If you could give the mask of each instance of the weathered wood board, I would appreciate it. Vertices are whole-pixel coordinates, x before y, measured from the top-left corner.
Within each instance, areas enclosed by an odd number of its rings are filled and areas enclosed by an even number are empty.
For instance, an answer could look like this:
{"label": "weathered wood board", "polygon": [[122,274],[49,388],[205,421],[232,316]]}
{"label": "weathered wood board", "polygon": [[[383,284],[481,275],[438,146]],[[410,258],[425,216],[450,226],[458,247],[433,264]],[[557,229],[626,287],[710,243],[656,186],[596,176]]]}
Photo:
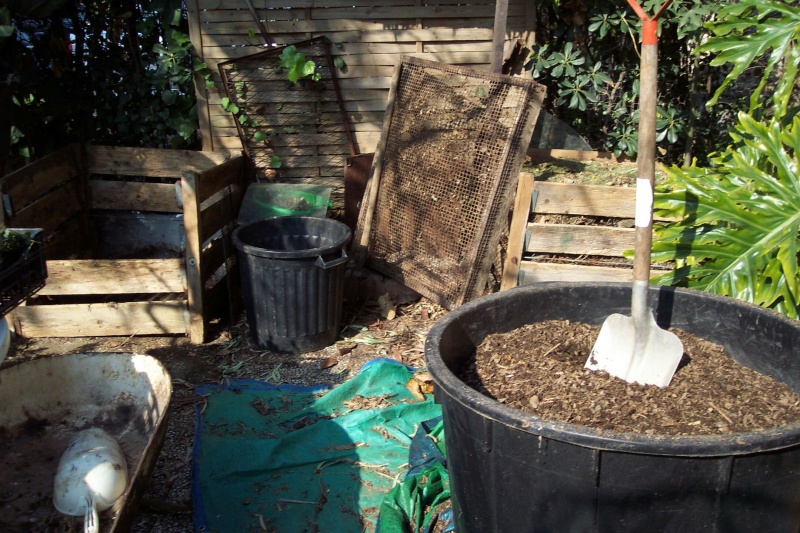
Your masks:
{"label": "weathered wood board", "polygon": [[174,301],[148,302],[141,301],[116,303],[112,302],[85,304],[21,306],[14,311],[14,323],[19,334],[24,337],[64,337],[186,334],[187,328],[187,310],[185,300]]}
{"label": "weathered wood board", "polygon": [[182,259],[156,259],[146,260],[132,259],[128,260],[51,260],[47,262],[48,278],[45,287],[37,294],[44,296],[107,294],[132,294],[185,293],[185,284]]}

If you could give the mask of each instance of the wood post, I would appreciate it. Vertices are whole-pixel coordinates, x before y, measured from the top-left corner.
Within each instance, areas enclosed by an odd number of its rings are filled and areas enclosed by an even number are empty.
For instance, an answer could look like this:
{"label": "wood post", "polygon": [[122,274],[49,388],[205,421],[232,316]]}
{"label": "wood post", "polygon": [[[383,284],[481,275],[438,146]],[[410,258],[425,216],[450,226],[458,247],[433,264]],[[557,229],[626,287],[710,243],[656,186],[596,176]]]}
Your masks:
{"label": "wood post", "polygon": [[187,331],[191,342],[197,344],[203,343],[205,339],[203,308],[203,283],[201,267],[200,204],[197,192],[199,177],[196,172],[188,171],[182,173],[181,184],[181,191],[183,207],[185,236],[185,261],[188,307],[188,318]]}
{"label": "wood post", "polygon": [[519,179],[509,232],[508,242],[501,283],[500,290],[504,291],[517,286],[524,245],[524,237],[530,213],[531,202],[534,184],[534,176],[529,173],[521,173]]}

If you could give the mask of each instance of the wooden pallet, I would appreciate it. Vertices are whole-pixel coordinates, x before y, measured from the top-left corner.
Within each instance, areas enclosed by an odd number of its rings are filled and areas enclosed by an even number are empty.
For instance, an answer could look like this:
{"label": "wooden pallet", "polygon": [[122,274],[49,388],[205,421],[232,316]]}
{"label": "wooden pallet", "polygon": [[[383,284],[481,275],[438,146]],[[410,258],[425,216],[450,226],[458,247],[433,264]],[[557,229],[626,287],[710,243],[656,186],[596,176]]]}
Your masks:
{"label": "wooden pallet", "polygon": [[[186,334],[196,343],[204,342],[208,322],[231,315],[238,272],[230,236],[245,187],[252,177],[245,157],[219,152],[200,152],[138,148],[70,145],[0,179],[5,219],[9,227],[42,227],[48,278],[44,288],[12,313],[17,334],[30,337]],[[159,250],[162,242],[145,233],[136,233],[132,242],[122,245],[130,250],[129,257],[113,258],[97,239],[97,214],[126,214],[158,229],[167,219],[177,237],[175,249]]]}
{"label": "wooden pallet", "polygon": [[[635,207],[635,188],[607,186],[553,183],[545,181],[535,182],[533,174],[521,173],[509,233],[508,252],[505,260],[500,291],[524,284],[549,281],[631,281],[632,265],[623,256],[624,251],[633,249],[635,231],[632,223]],[[630,220],[630,225],[584,225],[535,221],[536,215],[545,215],[555,219],[560,215],[594,217],[621,221]],[[583,259],[588,257],[604,259],[616,266],[598,265]]]}

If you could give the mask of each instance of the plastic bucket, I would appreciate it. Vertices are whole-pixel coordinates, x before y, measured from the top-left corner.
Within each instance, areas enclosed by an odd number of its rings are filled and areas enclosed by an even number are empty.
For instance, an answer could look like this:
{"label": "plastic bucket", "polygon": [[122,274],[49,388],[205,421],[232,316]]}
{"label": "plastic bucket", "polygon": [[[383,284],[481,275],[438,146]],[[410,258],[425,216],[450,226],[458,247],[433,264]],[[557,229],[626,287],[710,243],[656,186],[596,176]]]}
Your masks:
{"label": "plastic bucket", "polygon": [[[456,529],[460,533],[555,531],[605,532],[796,531],[800,530],[800,423],[760,432],[688,437],[619,433],[545,420],[500,403],[470,388],[457,377],[460,368],[471,360],[476,346],[489,334],[507,332],[524,325],[554,319],[599,325],[611,312],[630,314],[630,283],[540,283],[486,296],[464,305],[444,317],[430,330],[425,348],[427,366],[435,381],[435,398],[442,405]],[[762,308],[702,292],[652,287],[648,298],[661,326],[673,326],[719,344],[739,363],[800,390],[800,324]]]}
{"label": "plastic bucket", "polygon": [[341,313],[345,270],[348,258],[343,248],[352,236],[346,224],[331,219],[310,217],[284,217],[257,221],[238,228],[233,232],[233,241],[238,250],[244,300],[251,336],[258,345],[277,352],[300,353],[321,349],[333,343],[337,338]]}

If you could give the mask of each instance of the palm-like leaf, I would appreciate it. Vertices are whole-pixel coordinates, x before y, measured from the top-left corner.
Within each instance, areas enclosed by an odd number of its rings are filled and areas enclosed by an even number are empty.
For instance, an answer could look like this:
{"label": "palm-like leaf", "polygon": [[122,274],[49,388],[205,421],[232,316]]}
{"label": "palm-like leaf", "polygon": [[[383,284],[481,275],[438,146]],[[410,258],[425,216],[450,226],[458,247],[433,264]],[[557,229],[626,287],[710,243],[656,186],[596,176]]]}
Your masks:
{"label": "palm-like leaf", "polygon": [[659,215],[675,219],[674,223],[656,227],[652,257],[654,261],[676,260],[676,270],[654,279],[659,284],[675,284],[733,297],[775,309],[797,319],[800,299],[800,275],[798,269],[798,239],[800,235],[800,181],[797,158],[800,153],[800,116],[795,116],[789,127],[783,128],[777,120],[764,124],[741,112],[738,124],[732,135],[736,145],[712,159],[712,168],[668,168],[667,180],[656,196],[655,209]]}
{"label": "palm-like leaf", "polygon": [[716,56],[711,62],[712,67],[732,63],[732,69],[707,105],[714,105],[726,88],[757,60],[769,52],[760,83],[753,92],[750,99],[751,112],[759,107],[761,94],[776,66],[784,59],[784,73],[777,82],[773,98],[773,110],[776,117],[784,116],[800,63],[800,8],[783,1],[743,0],[725,6],[720,12],[719,21],[709,25],[716,36],[696,49],[695,53],[713,52]]}

